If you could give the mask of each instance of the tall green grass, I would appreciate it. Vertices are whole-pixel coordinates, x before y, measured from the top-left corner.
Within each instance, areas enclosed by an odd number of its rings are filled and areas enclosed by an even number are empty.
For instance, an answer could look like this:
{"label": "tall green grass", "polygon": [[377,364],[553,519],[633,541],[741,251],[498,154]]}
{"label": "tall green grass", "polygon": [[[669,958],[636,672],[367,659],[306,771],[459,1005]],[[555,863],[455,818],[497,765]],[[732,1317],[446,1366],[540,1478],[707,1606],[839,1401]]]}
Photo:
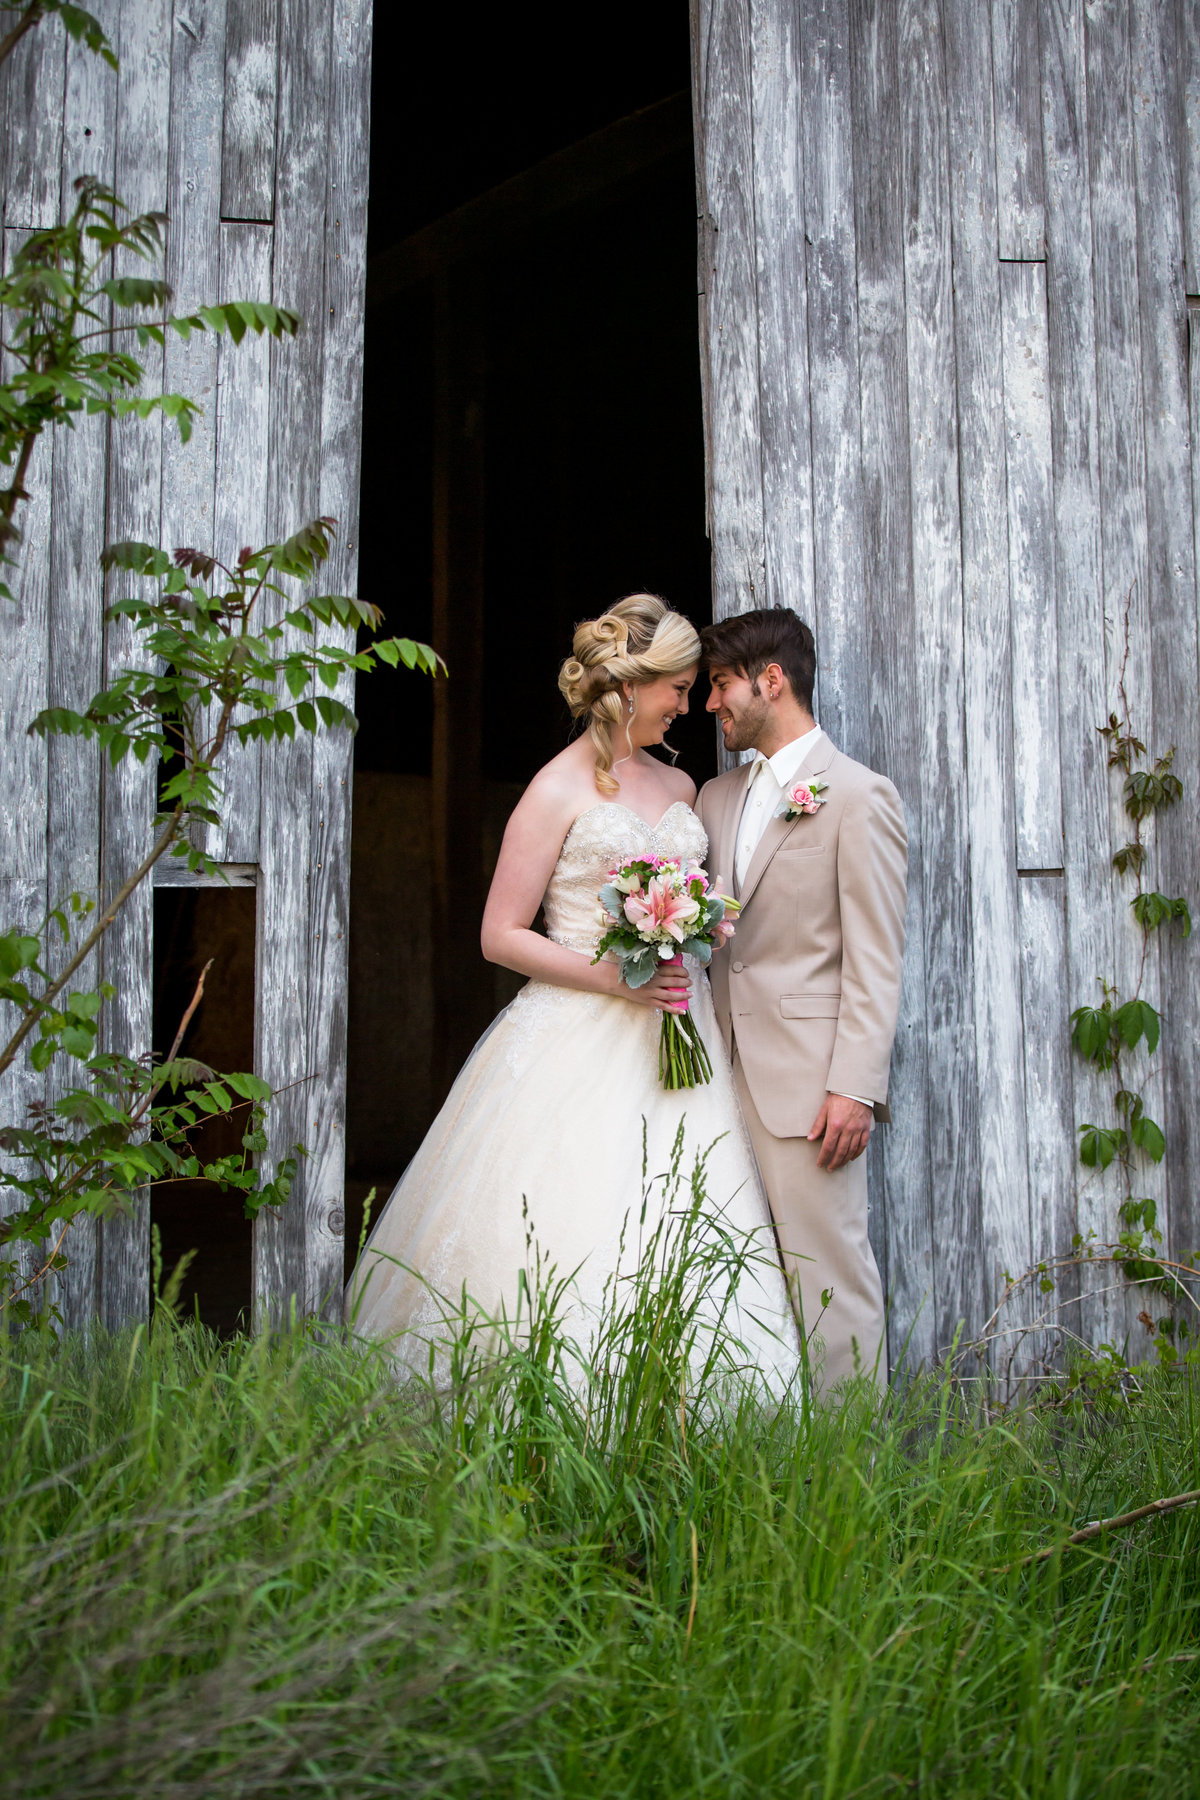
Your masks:
{"label": "tall green grass", "polygon": [[1189,1509],[1030,1564],[1080,1524],[1200,1484],[1195,1391],[1165,1376],[1132,1406],[1117,1396],[1075,1419],[1029,1412],[985,1425],[950,1379],[923,1378],[881,1403],[865,1384],[834,1407],[775,1406],[736,1384],[718,1356],[697,1371],[699,1297],[718,1253],[698,1241],[683,1205],[663,1268],[663,1240],[613,1307],[590,1375],[558,1326],[554,1279],[534,1287],[532,1314],[498,1354],[462,1328],[440,1394],[397,1384],[386,1356],[312,1329],[224,1342],[160,1309],[153,1330],[46,1345],[25,1336],[7,1347],[0,1370],[3,1445],[2,1796],[277,1796],[828,1796],[1181,1796],[1197,1790],[1198,1520]]}

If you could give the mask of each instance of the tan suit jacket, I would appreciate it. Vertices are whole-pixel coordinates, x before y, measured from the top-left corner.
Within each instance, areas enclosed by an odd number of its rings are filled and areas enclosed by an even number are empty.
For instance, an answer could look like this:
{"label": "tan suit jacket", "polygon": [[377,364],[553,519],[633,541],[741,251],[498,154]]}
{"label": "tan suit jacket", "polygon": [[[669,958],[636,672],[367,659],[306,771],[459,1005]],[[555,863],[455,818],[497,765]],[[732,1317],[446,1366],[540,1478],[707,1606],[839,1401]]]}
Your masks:
{"label": "tan suit jacket", "polygon": [[[898,1017],[904,940],[907,846],[903,807],[890,781],[840,753],[823,732],[801,762],[796,779],[818,777],[826,783],[825,802],[815,815],[770,820],[746,872],[735,936],[710,965],[714,1002],[728,1051],[735,1037],[746,1082],[765,1128],[776,1137],[806,1137],[828,1092],[869,1098],[885,1120],[890,1056]],[[709,836],[708,868],[727,884],[733,879],[735,844],[751,768],[744,765],[705,784],[695,807]]]}

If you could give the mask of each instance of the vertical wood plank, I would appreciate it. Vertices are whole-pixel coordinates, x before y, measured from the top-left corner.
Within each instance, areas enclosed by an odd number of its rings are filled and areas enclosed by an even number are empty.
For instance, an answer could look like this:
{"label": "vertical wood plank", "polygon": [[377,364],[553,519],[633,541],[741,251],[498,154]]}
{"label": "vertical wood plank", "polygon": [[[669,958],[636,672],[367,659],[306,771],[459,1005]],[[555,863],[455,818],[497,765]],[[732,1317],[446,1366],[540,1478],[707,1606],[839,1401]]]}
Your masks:
{"label": "vertical wood plank", "polygon": [[971,0],[945,0],[950,207],[954,250],[954,335],[959,431],[966,782],[974,1027],[976,1036],[982,1297],[962,1294],[969,1321],[976,1304],[988,1315],[1003,1289],[1005,1271],[1026,1268],[1031,1254],[1023,1112],[1024,1076],[1021,1020],[1013,1001],[1020,983],[1013,765],[1012,659],[1007,551],[1001,310],[995,247],[997,239],[996,153],[992,117],[991,43],[986,12]]}
{"label": "vertical wood plank", "polygon": [[[363,328],[365,302],[370,100],[370,0],[334,0],[329,115],[330,158],[325,251],[325,352],[322,411],[321,512],[339,520],[339,535],[329,575],[333,592],[356,592],[361,439]],[[322,734],[314,743],[313,772],[310,995],[320,998],[310,1007],[309,1034],[313,1064],[321,1073],[309,1098],[309,1158],[306,1174],[306,1308],[311,1313],[340,1319],[344,1266],[344,1197],[352,739],[347,730]],[[353,706],[354,677],[344,677],[337,696]],[[352,647],[352,636],[342,632],[337,639]]]}
{"label": "vertical wood plank", "polygon": [[1179,0],[1179,45],[1182,92],[1181,147],[1183,165],[1183,236],[1186,288],[1188,294],[1200,294],[1200,0]]}
{"label": "vertical wood plank", "polygon": [[[1055,529],[1055,588],[1058,624],[1059,717],[1061,745],[1068,984],[1063,1010],[1094,1001],[1099,977],[1112,968],[1113,938],[1109,892],[1107,775],[1096,726],[1106,711],[1095,332],[1083,0],[1044,0],[1040,16],[1047,243],[1047,291]],[[1075,1057],[1072,1061],[1075,1123],[1104,1116],[1109,1100],[1106,1085]],[[1079,1231],[1105,1236],[1106,1210],[1098,1184],[1089,1185],[1075,1164]],[[1105,1336],[1108,1324],[1104,1300],[1086,1303],[1080,1326]]]}
{"label": "vertical wood plank", "polygon": [[792,0],[755,0],[752,19],[754,178],[765,582],[762,604],[790,607],[811,624],[815,616],[811,447],[800,76],[800,22]]}
{"label": "vertical wood plank", "polygon": [[[114,186],[133,213],[166,208],[172,12],[168,0],[121,0]],[[139,1056],[150,1047],[152,1015],[152,889],[146,881],[127,904],[102,942],[101,972],[118,990],[102,1015],[102,1044],[116,1052]],[[155,418],[143,422],[130,418],[110,426],[106,535],[109,541],[132,539],[159,542],[163,428]],[[135,868],[149,845],[154,809],[154,772],[129,757],[115,770],[102,765],[102,895],[111,895]],[[129,1217],[104,1220],[100,1235],[101,1310],[105,1322],[114,1328],[145,1314],[149,1285],[149,1203],[144,1191],[135,1198]],[[133,662],[137,642],[127,620],[106,622],[104,637],[104,673],[106,682]],[[151,348],[142,354],[149,393],[161,383],[162,356]],[[115,600],[126,584],[112,581],[107,596]]]}
{"label": "vertical wood plank", "polygon": [[807,262],[810,392],[812,399],[814,555],[819,716],[834,740],[851,755],[864,759],[868,746],[867,641],[863,594],[862,530],[863,522],[860,465],[859,365],[853,147],[850,86],[848,8],[845,0],[811,0],[802,10],[802,144]]}
{"label": "vertical wood plank", "polygon": [[[183,313],[211,303],[220,286],[220,188],[226,0],[189,0],[186,17],[176,17],[171,49],[171,95],[167,193],[169,220],[167,276],[173,290],[173,308]],[[211,332],[201,332],[185,342],[170,333],[164,355],[164,384],[168,390],[186,393],[202,410],[185,445],[172,430],[163,434],[162,525],[164,547],[192,546],[207,550],[212,547],[215,468],[217,340]]]}
{"label": "vertical wood plank", "polygon": [[32,28],[20,42],[8,62],[8,138],[5,174],[4,221],[7,228],[44,229],[58,223],[63,140],[63,118],[67,35],[56,19]]}
{"label": "vertical wood plank", "polygon": [[913,562],[922,665],[917,686],[922,749],[930,1181],[935,1210],[937,1332],[940,1346],[950,1344],[960,1320],[978,1317],[981,1285],[977,1246],[981,1232],[967,811],[962,572],[946,88],[941,22],[937,0],[901,0],[899,37]]}
{"label": "vertical wood plank", "polygon": [[[1024,1036],[1024,1097],[1030,1206],[1030,1229],[1034,1262],[1050,1259],[1054,1254],[1069,1254],[1076,1225],[1071,1053],[1063,1006],[1062,973],[1067,958],[1064,878],[1040,875],[1023,878],[1019,884],[1021,973],[1020,1005]],[[1031,1295],[1032,1305],[1042,1311],[1056,1299],[1072,1297],[1078,1285],[1070,1276],[1057,1282],[1055,1296]],[[1050,1347],[1047,1335],[1041,1334],[1028,1350],[1045,1354]],[[1073,1306],[1062,1317],[1074,1329],[1078,1325]],[[1021,1313],[1025,1321],[1035,1315],[1029,1306]]]}
{"label": "vertical wood plank", "polygon": [[1004,263],[999,270],[1002,316],[1008,579],[1011,613],[1011,678],[1016,867],[1023,869],[1062,868],[1062,815],[1058,713],[1057,633],[1054,574],[1054,519],[1045,272],[1041,264]]}
{"label": "vertical wood plank", "polygon": [[[1148,573],[1155,740],[1175,745],[1177,769],[1183,783],[1183,799],[1155,822],[1159,880],[1165,893],[1195,895],[1196,847],[1200,840],[1200,732],[1195,549],[1191,505],[1186,306],[1183,283],[1179,168],[1173,135],[1175,59],[1173,19],[1164,10],[1136,7],[1131,12],[1133,111],[1138,200],[1138,256],[1145,421]],[[1168,1142],[1169,1245],[1190,1250],[1200,1241],[1200,1125],[1195,1118],[1195,1097],[1200,1085],[1200,959],[1175,929],[1159,934],[1164,1015],[1165,1079],[1160,1090]]]}
{"label": "vertical wood plank", "polygon": [[[48,692],[50,704],[83,711],[102,681],[104,583],[99,561],[105,525],[107,432],[104,419],[80,416],[72,429],[53,434],[53,463]],[[47,742],[47,791],[48,900],[62,906],[73,891],[96,897],[100,879],[100,767],[97,747],[80,739],[53,736]],[[89,173],[111,187],[114,173],[117,74],[82,45],[68,43],[63,132],[61,209],[64,216],[74,207],[74,179]],[[97,1221],[86,1216],[73,1223],[63,1247],[69,1264],[56,1281],[56,1301],[68,1326],[83,1327],[99,1309]],[[79,1065],[60,1056],[48,1071],[47,1097],[52,1101],[79,1082]],[[113,43],[119,30],[119,0],[105,0],[93,9]],[[74,985],[83,990],[95,989],[100,959],[93,955],[75,977]],[[55,970],[66,960],[56,941]]]}
{"label": "vertical wood plank", "polygon": [[[330,66],[331,0],[296,0],[281,16],[273,278],[273,300],[300,313],[305,325],[297,341],[272,345],[268,528],[271,538],[282,538],[319,513],[324,327],[325,224],[329,174],[326,112]],[[257,1070],[278,1091],[268,1117],[268,1161],[273,1162],[307,1139],[311,1084],[318,1079],[308,1040],[312,773],[312,738],[300,731],[293,742],[275,744],[263,766],[257,972]],[[253,1262],[256,1320],[277,1322],[305,1306],[306,1165],[302,1159],[289,1201],[281,1213],[267,1208],[255,1222]]]}
{"label": "vertical wood plank", "polygon": [[220,215],[228,220],[269,222],[273,219],[278,47],[278,0],[233,0],[227,21],[223,141],[220,190]]}
{"label": "vertical wood plank", "polygon": [[1038,12],[1038,0],[991,0],[992,67],[995,126],[995,163],[999,256],[1010,261],[1045,259],[1045,223]]}
{"label": "vertical wood plank", "polygon": [[480,524],[485,515],[485,325],[474,279],[460,271],[439,282],[435,306],[435,373],[433,483],[433,641],[448,663],[449,677],[435,686],[432,795],[436,909],[434,988],[438,1036],[433,1055],[435,1091],[441,1100],[487,1022],[489,982],[477,942],[484,897],[481,814],[476,807],[463,816],[461,795],[479,791],[482,775],[483,662],[480,652],[484,615],[484,542]]}
{"label": "vertical wood plank", "polygon": [[[46,802],[47,762],[45,740],[27,735],[29,721],[48,704],[48,657],[52,443],[45,435],[33,450],[25,485],[28,496],[16,519],[22,535],[12,554],[12,565],[5,571],[13,600],[0,602],[0,800],[0,928],[36,932],[46,911],[47,877]],[[45,1100],[45,1078],[20,1057],[0,1079],[0,1123],[26,1125],[29,1106]],[[3,241],[4,266],[7,271],[28,232],[6,230]],[[24,1196],[0,1189],[0,1211],[6,1214],[24,1206]],[[15,1024],[15,1008],[0,1002],[0,1026]],[[34,1266],[27,1253],[19,1259],[26,1274]]]}
{"label": "vertical wood plank", "polygon": [[706,318],[708,417],[707,462],[715,618],[763,605],[765,585],[753,176],[751,39],[748,0],[699,0],[700,36],[703,47],[702,92],[701,281]]}
{"label": "vertical wood plank", "polygon": [[[1094,301],[1107,710],[1117,707],[1122,675],[1139,736],[1152,743],[1156,737],[1152,668],[1146,481],[1145,395],[1142,383],[1138,225],[1128,6],[1102,0],[1087,11],[1088,123]],[[1129,910],[1129,883],[1110,877],[1114,960],[1110,977],[1125,998],[1143,976],[1145,997],[1157,1006],[1160,999],[1158,946],[1153,944],[1142,970],[1142,939]],[[1143,1300],[1117,1283],[1105,1302],[1110,1324],[1121,1337],[1128,1330],[1141,1337],[1136,1317]],[[1118,778],[1108,780],[1110,853],[1130,835]],[[1117,1210],[1126,1193],[1110,1176],[1105,1203],[1109,1237],[1119,1229]],[[1167,1171],[1151,1171],[1143,1189],[1164,1208]]]}
{"label": "vertical wood plank", "polygon": [[904,982],[892,1064],[892,1126],[872,1140],[882,1168],[872,1170],[872,1238],[882,1225],[885,1242],[879,1259],[889,1306],[889,1354],[893,1369],[903,1353],[911,1366],[932,1363],[936,1349],[933,1285],[933,1231],[928,1171],[922,788],[919,739],[910,698],[917,690],[916,608],[912,571],[909,446],[900,165],[896,153],[900,120],[896,11],[889,0],[860,0],[850,14],[858,297],[864,578],[869,637],[871,765],[893,779],[905,804],[910,839]]}
{"label": "vertical wood plank", "polygon": [[[270,339],[248,335],[238,347],[223,339],[218,350],[215,416],[216,447],[213,539],[218,556],[229,563],[246,544],[257,548],[268,540],[267,502],[270,406]],[[208,852],[219,862],[257,862],[259,857],[260,787],[263,758],[261,743],[230,744],[224,756],[222,826],[209,829]],[[272,228],[266,225],[231,223],[220,226],[220,301],[264,298],[272,294]]]}

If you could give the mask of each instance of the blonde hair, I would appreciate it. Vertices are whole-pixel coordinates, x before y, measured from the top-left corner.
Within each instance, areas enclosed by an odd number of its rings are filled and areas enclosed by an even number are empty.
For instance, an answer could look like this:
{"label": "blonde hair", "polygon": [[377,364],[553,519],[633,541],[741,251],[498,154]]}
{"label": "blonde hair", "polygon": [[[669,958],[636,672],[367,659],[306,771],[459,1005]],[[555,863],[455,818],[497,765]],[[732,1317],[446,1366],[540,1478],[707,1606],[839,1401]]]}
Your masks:
{"label": "blonde hair", "polygon": [[655,595],[637,592],[622,599],[599,618],[581,623],[574,633],[573,654],[562,666],[557,681],[575,719],[585,721],[595,752],[595,781],[599,792],[610,794],[619,791],[619,784],[611,772],[614,763],[616,734],[628,727],[622,685],[641,686],[696,666],[701,656],[700,638],[690,622]]}

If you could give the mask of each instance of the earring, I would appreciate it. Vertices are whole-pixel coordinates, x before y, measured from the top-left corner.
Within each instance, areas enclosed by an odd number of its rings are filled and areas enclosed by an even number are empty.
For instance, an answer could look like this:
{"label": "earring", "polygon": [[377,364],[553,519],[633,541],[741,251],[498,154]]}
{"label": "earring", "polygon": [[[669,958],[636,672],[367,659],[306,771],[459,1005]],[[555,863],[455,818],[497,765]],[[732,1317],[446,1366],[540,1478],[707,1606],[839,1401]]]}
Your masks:
{"label": "earring", "polygon": [[634,700],[631,694],[628,700],[628,711],[630,719],[634,716],[635,706]]}

